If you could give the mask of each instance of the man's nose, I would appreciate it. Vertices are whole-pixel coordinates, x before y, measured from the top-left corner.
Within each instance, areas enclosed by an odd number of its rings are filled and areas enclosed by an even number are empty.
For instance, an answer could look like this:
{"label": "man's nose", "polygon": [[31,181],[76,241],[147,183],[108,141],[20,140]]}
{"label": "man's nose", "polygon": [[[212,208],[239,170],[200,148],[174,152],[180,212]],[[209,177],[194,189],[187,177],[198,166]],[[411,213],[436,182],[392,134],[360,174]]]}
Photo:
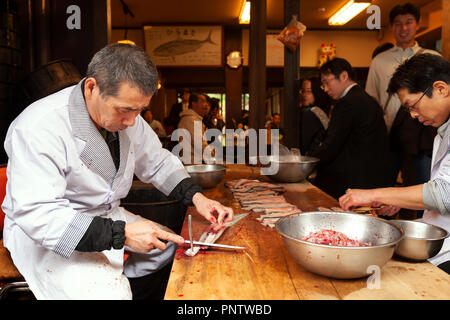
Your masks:
{"label": "man's nose", "polygon": [[127,117],[123,119],[122,124],[128,126],[133,126],[135,121],[136,116],[129,116],[131,117]]}
{"label": "man's nose", "polygon": [[418,118],[419,114],[415,111],[410,111],[410,114],[411,118],[416,119],[414,118]]}

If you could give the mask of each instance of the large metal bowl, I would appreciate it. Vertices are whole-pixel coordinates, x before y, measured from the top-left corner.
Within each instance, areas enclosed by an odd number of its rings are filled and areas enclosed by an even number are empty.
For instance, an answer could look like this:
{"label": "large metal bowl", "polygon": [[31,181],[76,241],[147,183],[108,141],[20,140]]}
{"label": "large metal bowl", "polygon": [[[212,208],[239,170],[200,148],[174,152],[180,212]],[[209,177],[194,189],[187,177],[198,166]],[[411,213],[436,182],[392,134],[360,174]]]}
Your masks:
{"label": "large metal bowl", "polygon": [[267,175],[270,179],[277,182],[290,183],[294,183],[299,182],[304,180],[313,172],[317,165],[320,160],[317,158],[305,156],[282,156],[278,157],[270,156],[268,158],[268,166],[278,165],[278,170],[275,174],[271,175]]}
{"label": "large metal bowl", "polygon": [[392,220],[392,222],[401,227],[405,234],[404,239],[399,244],[395,251],[395,254],[401,257],[412,260],[419,261],[427,260],[439,253],[445,240],[449,236],[449,232],[442,228],[429,224],[417,221],[401,220]]}
{"label": "large metal bowl", "polygon": [[[276,229],[282,237],[289,252],[298,263],[309,271],[323,276],[340,279],[352,279],[365,277],[371,274],[377,268],[381,269],[392,257],[396,247],[403,237],[403,232],[401,228],[391,222],[378,218],[352,213],[328,212],[307,212],[284,218],[276,224]],[[373,245],[369,247],[350,247],[323,245],[307,241],[299,240],[313,232],[317,232],[324,229],[330,229],[343,233],[352,239],[364,242],[369,242]]]}
{"label": "large metal bowl", "polygon": [[198,184],[203,188],[207,189],[208,188],[213,188],[220,183],[224,176],[226,172],[226,167],[222,165],[199,164],[197,165],[190,165],[185,167],[187,171],[194,181]]}

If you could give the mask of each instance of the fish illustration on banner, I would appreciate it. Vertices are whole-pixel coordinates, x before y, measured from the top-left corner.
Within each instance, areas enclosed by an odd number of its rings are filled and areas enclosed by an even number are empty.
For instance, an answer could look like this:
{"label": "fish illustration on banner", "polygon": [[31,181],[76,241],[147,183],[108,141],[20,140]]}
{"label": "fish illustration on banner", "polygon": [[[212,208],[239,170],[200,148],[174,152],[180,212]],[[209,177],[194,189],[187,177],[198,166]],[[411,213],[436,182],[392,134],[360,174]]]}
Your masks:
{"label": "fish illustration on banner", "polygon": [[222,45],[223,39],[221,26],[145,26],[144,29],[146,51],[154,60],[157,66],[173,66],[202,65],[217,66],[222,65]]}
{"label": "fish illustration on banner", "polygon": [[216,43],[211,40],[211,32],[210,30],[208,36],[205,40],[187,39],[183,39],[179,38],[176,40],[170,41],[162,44],[153,50],[153,55],[158,56],[169,57],[167,56],[173,57],[177,55],[180,55],[195,51],[199,48],[206,43],[210,43],[216,45]]}

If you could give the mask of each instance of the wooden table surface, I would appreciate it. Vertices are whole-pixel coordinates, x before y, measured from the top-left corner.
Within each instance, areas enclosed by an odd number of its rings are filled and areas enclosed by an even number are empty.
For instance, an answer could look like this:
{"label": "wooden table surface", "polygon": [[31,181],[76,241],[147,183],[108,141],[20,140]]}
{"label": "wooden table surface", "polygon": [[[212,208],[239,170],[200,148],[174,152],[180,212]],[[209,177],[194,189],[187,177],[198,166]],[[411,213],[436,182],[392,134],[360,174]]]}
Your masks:
{"label": "wooden table surface", "polygon": [[[342,280],[332,279],[314,274],[301,267],[290,255],[276,230],[264,226],[255,218],[260,215],[252,213],[232,227],[228,228],[216,242],[230,245],[245,246],[247,251],[201,250],[195,257],[188,257],[183,253],[188,247],[179,247],[173,265],[165,296],[166,300],[252,300],[359,299],[377,300],[390,299],[450,299],[450,276],[429,262],[410,262],[394,257],[381,269],[380,289],[368,287],[368,278],[352,280]],[[284,184],[287,190],[285,196],[288,202],[295,204],[303,211],[312,211],[321,206],[328,207],[339,206],[337,201],[308,182]],[[242,165],[227,165],[227,173],[222,183],[215,188],[205,190],[205,195],[233,208],[236,214],[244,213],[233,199],[231,192],[223,185],[224,181],[240,178],[247,178],[264,180],[259,173],[259,168]],[[196,241],[209,224],[193,207],[188,207],[188,213],[192,214],[193,237]],[[181,235],[188,240],[187,216]]]}

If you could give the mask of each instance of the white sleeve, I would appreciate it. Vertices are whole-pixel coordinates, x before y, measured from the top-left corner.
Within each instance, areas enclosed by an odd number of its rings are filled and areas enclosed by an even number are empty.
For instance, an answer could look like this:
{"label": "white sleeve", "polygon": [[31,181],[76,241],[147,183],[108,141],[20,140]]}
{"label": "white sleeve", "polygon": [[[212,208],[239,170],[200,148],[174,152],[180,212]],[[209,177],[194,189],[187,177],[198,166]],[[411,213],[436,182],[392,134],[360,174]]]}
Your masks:
{"label": "white sleeve", "polygon": [[84,234],[92,221],[92,217],[76,212],[69,204],[69,200],[64,198],[66,189],[65,171],[66,163],[66,149],[62,138],[49,129],[42,129],[37,132],[23,129],[13,128],[5,141],[5,146],[9,159],[7,170],[8,177],[7,192],[2,208],[9,217],[32,239],[39,244],[65,257],[69,257]]}
{"label": "white sleeve", "polygon": [[168,150],[163,148],[159,139],[154,132],[139,116],[136,120],[136,129],[134,133],[134,137],[131,142],[134,143],[135,157],[135,174],[140,180],[147,183],[152,183],[158,189],[167,195],[184,179],[190,177],[181,161],[173,154]]}
{"label": "white sleeve", "polygon": [[367,78],[366,87],[365,89],[367,93],[373,97],[380,103],[381,99],[380,93],[379,90],[380,85],[379,80],[376,69],[376,60],[373,60],[371,66],[370,66]]}

